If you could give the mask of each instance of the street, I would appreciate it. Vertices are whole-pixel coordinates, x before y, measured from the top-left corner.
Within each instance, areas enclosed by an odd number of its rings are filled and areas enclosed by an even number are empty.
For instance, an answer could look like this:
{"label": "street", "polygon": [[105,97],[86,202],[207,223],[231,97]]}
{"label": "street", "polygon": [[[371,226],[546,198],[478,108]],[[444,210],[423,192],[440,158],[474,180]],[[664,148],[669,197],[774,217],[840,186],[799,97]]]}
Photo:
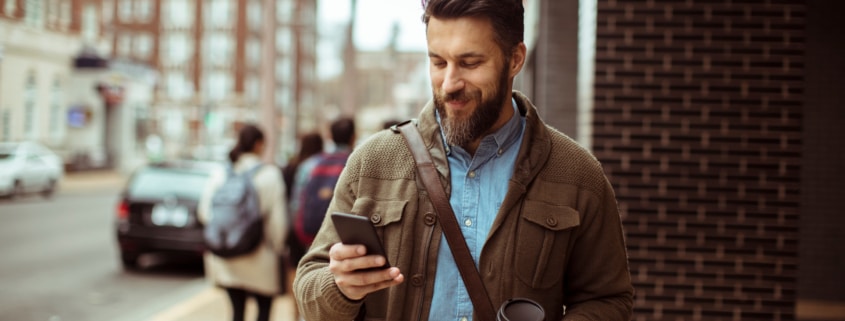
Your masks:
{"label": "street", "polygon": [[203,278],[202,265],[197,262],[182,262],[152,258],[143,263],[146,268],[135,272],[125,272],[120,265],[115,242],[113,218],[117,195],[122,179],[113,177],[102,182],[93,180],[72,186],[62,186],[50,200],[36,194],[19,199],[0,199],[0,303],[0,320],[29,321],[134,321],[145,320],[168,307],[183,301],[208,288]]}

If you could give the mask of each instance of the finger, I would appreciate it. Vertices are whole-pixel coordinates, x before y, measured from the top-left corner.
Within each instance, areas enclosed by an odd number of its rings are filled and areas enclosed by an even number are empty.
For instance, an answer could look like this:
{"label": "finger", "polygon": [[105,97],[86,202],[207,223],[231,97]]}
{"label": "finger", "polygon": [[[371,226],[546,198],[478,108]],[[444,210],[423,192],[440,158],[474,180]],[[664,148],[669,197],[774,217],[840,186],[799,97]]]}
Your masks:
{"label": "finger", "polygon": [[336,243],[329,249],[329,255],[330,259],[341,261],[347,259],[361,256],[365,254],[366,250],[363,245],[348,245],[341,243]]}
{"label": "finger", "polygon": [[335,278],[335,281],[342,293],[351,299],[356,300],[361,299],[370,293],[392,286],[402,283],[404,281],[404,277],[400,272],[398,268],[393,267],[382,271],[364,272],[355,273]]}

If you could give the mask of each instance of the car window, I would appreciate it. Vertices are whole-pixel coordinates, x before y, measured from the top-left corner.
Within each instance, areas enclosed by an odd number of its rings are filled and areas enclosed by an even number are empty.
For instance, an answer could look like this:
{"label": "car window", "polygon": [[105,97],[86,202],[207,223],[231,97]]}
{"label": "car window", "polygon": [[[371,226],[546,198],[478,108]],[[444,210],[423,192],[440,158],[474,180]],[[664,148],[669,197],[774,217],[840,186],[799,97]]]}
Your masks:
{"label": "car window", "polygon": [[129,196],[136,198],[161,198],[172,195],[183,198],[198,200],[204,189],[209,176],[208,174],[200,172],[194,172],[170,169],[154,168],[149,168],[140,171],[134,175],[128,189]]}

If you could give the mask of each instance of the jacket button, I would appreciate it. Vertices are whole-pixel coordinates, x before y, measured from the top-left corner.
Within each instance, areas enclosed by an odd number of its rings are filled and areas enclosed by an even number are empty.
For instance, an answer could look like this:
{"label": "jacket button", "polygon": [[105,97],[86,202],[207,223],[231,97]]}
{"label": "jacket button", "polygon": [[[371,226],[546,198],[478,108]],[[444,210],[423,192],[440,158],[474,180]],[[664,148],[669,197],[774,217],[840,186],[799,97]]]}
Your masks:
{"label": "jacket button", "polygon": [[376,224],[380,223],[382,219],[380,214],[374,214],[370,216],[370,219],[372,223]]}
{"label": "jacket button", "polygon": [[416,287],[420,287],[423,286],[424,280],[424,279],[423,275],[419,274],[415,274],[417,275],[412,276],[411,281],[411,285]]}
{"label": "jacket button", "polygon": [[429,226],[431,226],[435,224],[437,219],[435,214],[429,212],[424,215],[424,223]]}
{"label": "jacket button", "polygon": [[552,227],[556,226],[558,222],[557,222],[556,218],[549,216],[548,218],[547,216],[546,223],[547,225]]}

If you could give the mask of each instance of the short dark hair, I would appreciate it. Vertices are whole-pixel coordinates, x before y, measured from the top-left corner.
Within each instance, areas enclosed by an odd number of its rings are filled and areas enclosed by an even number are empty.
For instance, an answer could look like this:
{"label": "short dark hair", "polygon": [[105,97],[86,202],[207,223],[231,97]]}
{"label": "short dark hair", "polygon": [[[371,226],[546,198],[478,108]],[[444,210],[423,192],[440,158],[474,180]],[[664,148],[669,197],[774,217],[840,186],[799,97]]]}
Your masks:
{"label": "short dark hair", "polygon": [[350,145],[353,143],[355,132],[355,124],[353,119],[347,117],[343,117],[336,120],[331,124],[330,129],[332,140],[334,142],[337,144],[345,144]]}
{"label": "short dark hair", "polygon": [[427,28],[430,18],[447,19],[465,17],[480,17],[489,19],[493,27],[495,40],[503,52],[507,55],[520,43],[524,41],[524,9],[521,0],[423,0],[424,12],[422,19]]}

